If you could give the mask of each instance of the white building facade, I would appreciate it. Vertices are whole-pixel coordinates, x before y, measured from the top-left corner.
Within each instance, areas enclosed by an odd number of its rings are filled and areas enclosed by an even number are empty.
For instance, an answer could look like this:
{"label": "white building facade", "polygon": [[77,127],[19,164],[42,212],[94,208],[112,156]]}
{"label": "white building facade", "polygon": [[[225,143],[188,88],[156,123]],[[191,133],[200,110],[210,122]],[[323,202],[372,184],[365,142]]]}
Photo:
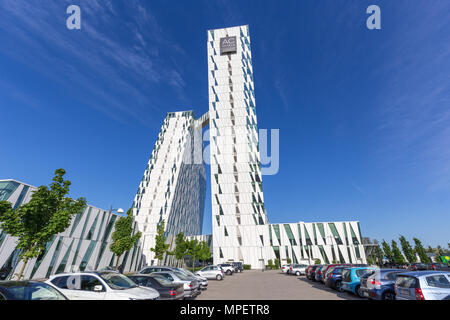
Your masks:
{"label": "white building facade", "polygon": [[[87,205],[80,214],[73,217],[71,224],[65,231],[53,237],[51,241],[47,243],[45,252],[39,257],[33,259],[28,262],[23,275],[25,279],[38,279],[47,278],[53,274],[66,272],[99,270],[109,267],[116,267],[117,259],[109,248],[115,223],[120,216],[92,206]],[[16,249],[17,239],[7,234],[0,227],[0,279],[7,278],[14,279],[22,267],[22,263],[19,259],[20,250]],[[30,201],[32,193],[38,188],[15,180],[0,180],[0,201],[9,201],[14,209]],[[119,263],[126,272],[137,271],[144,262],[139,241],[131,250],[120,258]],[[136,224],[132,227],[137,230]]]}
{"label": "white building facade", "polygon": [[147,264],[152,265],[159,263],[170,263],[170,261],[159,261],[155,258],[155,254],[151,249],[155,247],[158,225],[164,221],[166,236],[173,249],[176,234],[182,232],[186,236],[201,234],[203,222],[204,206],[206,190],[206,175],[202,155],[202,128],[207,116],[196,120],[193,111],[178,112],[168,113],[164,121],[151,156],[134,200],[133,213],[139,229],[142,233],[141,242]]}

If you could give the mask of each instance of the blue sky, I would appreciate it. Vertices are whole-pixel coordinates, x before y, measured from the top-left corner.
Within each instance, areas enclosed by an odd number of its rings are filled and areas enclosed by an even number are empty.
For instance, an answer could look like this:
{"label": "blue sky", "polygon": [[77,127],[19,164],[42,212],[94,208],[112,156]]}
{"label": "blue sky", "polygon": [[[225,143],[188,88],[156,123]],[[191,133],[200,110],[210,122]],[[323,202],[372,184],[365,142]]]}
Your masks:
{"label": "blue sky", "polygon": [[[450,43],[449,2],[445,0],[427,1],[332,0],[274,1],[251,0],[227,1],[169,1],[107,0],[71,1],[1,0],[0,6],[0,118],[3,135],[0,157],[0,178],[12,178],[36,185],[48,184],[55,168],[65,168],[72,183],[71,196],[86,196],[88,203],[102,208],[130,206],[147,163],[166,112],[193,109],[198,116],[208,110],[207,89],[206,30],[248,23],[251,32],[258,122],[260,128],[280,128],[280,172],[276,175],[262,177],[269,222],[326,221],[360,220],[363,236],[389,240],[402,234],[410,239],[417,235],[426,245],[445,245],[449,242],[450,208]],[[66,27],[66,7],[71,4],[80,5],[82,12],[82,31],[69,31]],[[366,29],[366,9],[371,3],[381,6],[382,30]],[[204,233],[211,232],[209,191],[206,205]]]}

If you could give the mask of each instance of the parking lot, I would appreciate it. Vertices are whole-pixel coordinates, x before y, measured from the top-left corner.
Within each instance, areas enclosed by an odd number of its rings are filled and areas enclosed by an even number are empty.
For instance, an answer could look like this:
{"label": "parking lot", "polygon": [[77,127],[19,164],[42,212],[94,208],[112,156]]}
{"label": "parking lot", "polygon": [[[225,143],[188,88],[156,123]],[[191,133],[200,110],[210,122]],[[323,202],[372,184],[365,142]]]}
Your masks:
{"label": "parking lot", "polygon": [[321,284],[309,281],[304,276],[284,275],[280,270],[260,271],[250,270],[228,276],[223,280],[219,281],[209,280],[208,289],[196,298],[196,300],[361,300],[350,294],[337,292],[328,288]]}

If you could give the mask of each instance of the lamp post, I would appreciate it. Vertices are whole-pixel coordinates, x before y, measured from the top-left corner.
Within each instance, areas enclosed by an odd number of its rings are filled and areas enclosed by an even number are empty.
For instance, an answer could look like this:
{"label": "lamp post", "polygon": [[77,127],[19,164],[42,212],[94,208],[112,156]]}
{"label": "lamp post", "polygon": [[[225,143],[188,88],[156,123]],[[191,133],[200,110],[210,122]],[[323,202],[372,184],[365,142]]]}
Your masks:
{"label": "lamp post", "polygon": [[124,210],[121,208],[115,209],[114,210],[112,206],[110,206],[109,213],[112,214],[110,213],[116,212],[121,215],[124,214]]}

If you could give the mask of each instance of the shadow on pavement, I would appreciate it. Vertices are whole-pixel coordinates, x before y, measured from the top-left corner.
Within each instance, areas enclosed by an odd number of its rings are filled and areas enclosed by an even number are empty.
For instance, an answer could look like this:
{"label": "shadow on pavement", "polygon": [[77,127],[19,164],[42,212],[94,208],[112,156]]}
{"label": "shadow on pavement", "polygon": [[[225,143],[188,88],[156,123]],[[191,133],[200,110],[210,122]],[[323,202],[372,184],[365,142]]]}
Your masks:
{"label": "shadow on pavement", "polygon": [[321,282],[316,282],[306,279],[308,278],[302,277],[297,277],[300,281],[304,282],[309,285],[313,288],[332,293],[336,294],[339,297],[343,299],[350,300],[365,300],[367,299],[357,297],[357,296],[350,293],[344,292],[339,292],[326,286]]}

